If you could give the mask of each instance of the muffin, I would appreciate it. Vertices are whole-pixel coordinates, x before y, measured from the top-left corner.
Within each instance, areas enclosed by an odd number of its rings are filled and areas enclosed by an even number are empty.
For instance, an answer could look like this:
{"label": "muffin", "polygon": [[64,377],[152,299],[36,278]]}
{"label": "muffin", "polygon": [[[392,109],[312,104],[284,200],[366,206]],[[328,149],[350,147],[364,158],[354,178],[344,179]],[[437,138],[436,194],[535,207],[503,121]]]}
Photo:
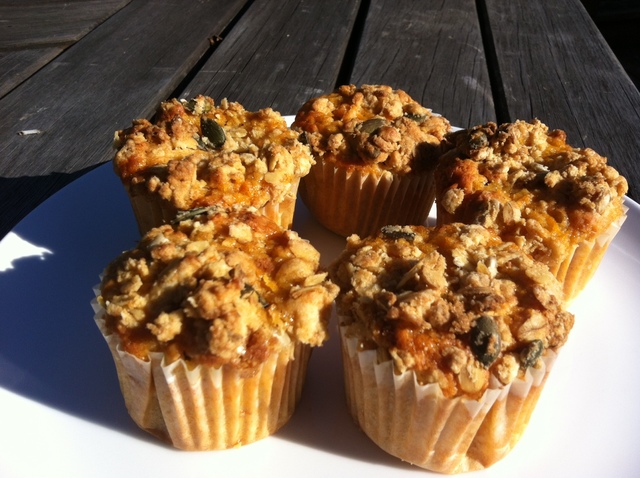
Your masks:
{"label": "muffin", "polygon": [[246,111],[242,105],[224,99],[216,106],[213,99],[202,95],[188,101],[173,99],[160,105],[153,123],[145,119],[134,120],[131,128],[116,132],[114,166],[128,193],[141,233],[173,220],[179,212],[216,205],[237,208],[250,208],[268,216],[284,228],[290,227],[293,219],[298,186],[301,177],[308,173],[313,161],[308,147],[298,142],[298,134],[290,130],[282,116],[269,108],[254,112]]}
{"label": "muffin", "polygon": [[310,145],[316,163],[301,183],[301,196],[313,216],[328,229],[343,236],[351,234],[367,235],[388,224],[424,224],[434,200],[433,172],[439,144],[446,132],[450,130],[449,121],[417,103],[404,91],[381,85],[348,86],[339,87],[335,92],[306,101],[297,114],[292,128],[302,132],[304,140]]}
{"label": "muffin", "polygon": [[524,431],[553,364],[573,325],[574,317],[564,309],[561,285],[543,264],[535,261],[513,243],[503,241],[490,230],[478,225],[451,224],[437,227],[409,226],[385,226],[377,234],[364,239],[351,235],[343,254],[330,266],[330,277],[342,289],[336,301],[341,338],[347,399],[353,419],[379,447],[398,458],[423,468],[444,473],[456,473],[486,468],[502,458],[515,446]]}
{"label": "muffin", "polygon": [[135,248],[122,254],[106,268],[94,305],[96,321],[111,350],[125,402],[130,415],[141,428],[184,450],[224,449],[248,444],[272,434],[291,417],[301,393],[311,348],[322,345],[327,340],[327,324],[338,288],[326,279],[327,273],[318,270],[319,252],[294,232],[281,228],[265,216],[246,211],[232,213],[210,211],[199,216],[151,229]]}
{"label": "muffin", "polygon": [[514,242],[538,260],[546,264],[563,285],[566,300],[570,301],[577,296],[595,272],[608,246],[626,218],[626,208],[623,203],[628,183],[604,158],[591,149],[578,149],[567,144],[565,132],[552,130],[537,120],[499,125],[489,123],[449,134],[443,144],[447,150],[440,159],[436,174],[437,224],[457,222],[483,225],[499,233],[503,240]]}

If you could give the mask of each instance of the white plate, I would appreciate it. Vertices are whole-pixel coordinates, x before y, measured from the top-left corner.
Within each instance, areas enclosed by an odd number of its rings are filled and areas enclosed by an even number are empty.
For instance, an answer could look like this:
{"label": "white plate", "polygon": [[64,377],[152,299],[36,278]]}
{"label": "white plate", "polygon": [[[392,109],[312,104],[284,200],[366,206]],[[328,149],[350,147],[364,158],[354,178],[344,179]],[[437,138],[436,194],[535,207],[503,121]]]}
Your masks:
{"label": "white plate", "polygon": [[[25,477],[113,477],[122,476],[169,477],[240,476],[321,477],[334,476],[403,477],[427,472],[406,464],[378,449],[352,422],[345,406],[339,350],[335,332],[327,345],[313,353],[303,397],[292,420],[273,436],[240,449],[211,452],[183,452],[174,450],[138,429],[129,417],[123,403],[110,353],[93,321],[90,301],[100,272],[118,253],[135,245],[138,235],[128,200],[110,165],[105,164],[63,189],[30,214],[0,244],[0,350],[0,476],[4,478]],[[590,284],[571,307],[577,318],[575,327],[549,379],[527,431],[512,453],[488,470],[465,476],[518,477],[639,476],[640,460],[637,450],[640,439],[640,389],[637,368],[640,363],[640,205],[628,199],[629,217]],[[319,248],[325,265],[343,248],[344,240],[317,225],[302,204],[298,205],[294,228]]]}

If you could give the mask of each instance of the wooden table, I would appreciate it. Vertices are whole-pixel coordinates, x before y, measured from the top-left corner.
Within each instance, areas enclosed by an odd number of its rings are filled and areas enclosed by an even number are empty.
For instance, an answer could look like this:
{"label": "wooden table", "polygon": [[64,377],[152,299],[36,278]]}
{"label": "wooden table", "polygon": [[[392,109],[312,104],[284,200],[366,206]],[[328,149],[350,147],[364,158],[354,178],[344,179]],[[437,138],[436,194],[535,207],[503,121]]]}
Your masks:
{"label": "wooden table", "polygon": [[91,169],[113,158],[112,134],[135,118],[151,116],[160,100],[204,94],[241,102],[248,110],[270,106],[284,114],[293,114],[305,100],[346,83],[382,83],[406,90],[414,98],[450,119],[452,124],[465,127],[492,120],[500,122],[537,117],[551,127],[565,130],[572,145],[591,147],[602,154],[630,181],[629,197],[640,201],[640,95],[606,44],[579,1],[449,0],[445,2],[400,0],[214,0],[191,2],[138,0],[0,1],[0,238],[47,197]]}

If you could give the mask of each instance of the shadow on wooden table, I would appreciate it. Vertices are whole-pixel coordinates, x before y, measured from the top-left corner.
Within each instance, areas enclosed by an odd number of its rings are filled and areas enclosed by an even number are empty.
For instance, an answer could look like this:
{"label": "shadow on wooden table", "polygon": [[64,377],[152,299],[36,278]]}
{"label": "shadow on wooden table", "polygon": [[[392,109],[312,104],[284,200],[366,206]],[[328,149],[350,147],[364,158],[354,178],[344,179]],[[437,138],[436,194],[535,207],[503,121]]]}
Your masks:
{"label": "shadow on wooden table", "polygon": [[635,0],[582,0],[582,2],[600,31],[636,87],[640,89],[640,37],[637,30],[637,25],[640,18],[640,3]]}

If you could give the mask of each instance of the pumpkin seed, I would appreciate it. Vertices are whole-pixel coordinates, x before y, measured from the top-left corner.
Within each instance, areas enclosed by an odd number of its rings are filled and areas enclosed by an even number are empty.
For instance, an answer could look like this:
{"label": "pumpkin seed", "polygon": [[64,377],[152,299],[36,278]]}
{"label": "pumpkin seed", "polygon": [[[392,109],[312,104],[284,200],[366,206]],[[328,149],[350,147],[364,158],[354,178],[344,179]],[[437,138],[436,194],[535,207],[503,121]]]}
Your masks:
{"label": "pumpkin seed", "polygon": [[203,137],[207,139],[210,145],[215,149],[220,147],[224,144],[226,140],[226,136],[224,131],[222,127],[214,120],[206,117],[201,117],[201,128]]}
{"label": "pumpkin seed", "polygon": [[181,102],[184,108],[188,111],[194,114],[197,103],[195,99],[185,100],[184,98]]}
{"label": "pumpkin seed", "polygon": [[198,150],[199,149],[205,151],[211,151],[215,149],[209,145],[204,139],[197,134],[193,136],[197,143]]}
{"label": "pumpkin seed", "polygon": [[471,345],[471,350],[481,364],[487,368],[497,359],[501,351],[501,337],[496,323],[494,319],[486,315],[482,315],[477,320],[475,324],[471,329],[470,333]]}
{"label": "pumpkin seed", "polygon": [[479,130],[471,133],[469,139],[469,147],[474,150],[480,149],[484,147],[488,146],[489,142],[486,134],[483,131]]}
{"label": "pumpkin seed", "polygon": [[218,206],[208,206],[204,207],[200,207],[182,211],[178,211],[175,218],[172,222],[172,224],[177,224],[183,221],[193,219],[198,216],[203,215],[210,213],[215,213],[223,209]]}
{"label": "pumpkin seed", "polygon": [[402,226],[392,225],[382,226],[381,231],[382,235],[389,239],[395,240],[399,239],[403,239],[407,240],[411,242],[415,239],[416,235],[413,231],[405,230]]}
{"label": "pumpkin seed", "polygon": [[422,123],[427,117],[427,115],[425,114],[407,113],[406,112],[404,116],[418,123]]}
{"label": "pumpkin seed", "polygon": [[251,294],[255,293],[258,300],[258,301],[263,308],[267,308],[269,305],[267,301],[249,284],[245,284],[245,285],[241,293],[241,297],[247,299]]}
{"label": "pumpkin seed", "polygon": [[360,124],[360,132],[368,134],[372,134],[374,133],[383,126],[385,126],[387,122],[384,118],[373,118],[368,120],[367,120]]}
{"label": "pumpkin seed", "polygon": [[521,351],[520,356],[521,363],[524,368],[528,368],[534,366],[538,359],[542,354],[544,350],[544,343],[540,339],[536,339],[532,341]]}
{"label": "pumpkin seed", "polygon": [[181,99],[180,101],[183,106],[186,110],[192,114],[201,115],[209,113],[213,108],[213,102],[207,99],[201,100],[197,98],[188,99]]}

